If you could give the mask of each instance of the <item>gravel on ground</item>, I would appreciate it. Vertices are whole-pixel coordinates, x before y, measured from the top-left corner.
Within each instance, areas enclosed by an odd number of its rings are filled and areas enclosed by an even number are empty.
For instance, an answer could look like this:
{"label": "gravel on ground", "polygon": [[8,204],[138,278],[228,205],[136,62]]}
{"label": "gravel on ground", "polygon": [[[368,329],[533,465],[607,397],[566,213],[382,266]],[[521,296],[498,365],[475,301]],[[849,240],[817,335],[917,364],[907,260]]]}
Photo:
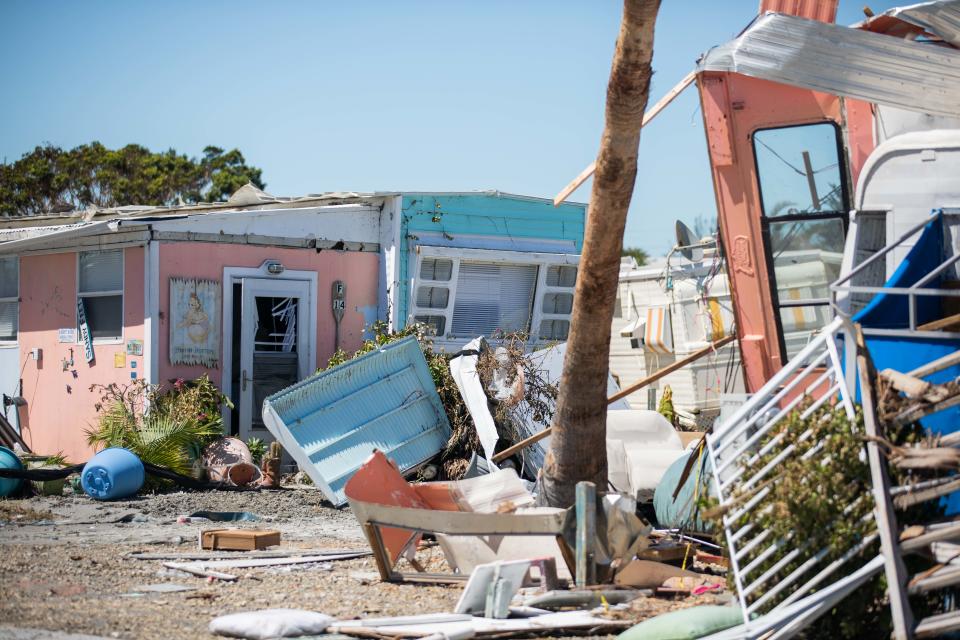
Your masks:
{"label": "gravel on ground", "polygon": [[[102,504],[81,496],[41,497],[19,500],[0,500],[0,634],[5,625],[20,628],[25,639],[37,629],[110,638],[166,640],[212,638],[206,627],[214,617],[235,612],[279,607],[315,610],[340,618],[404,615],[452,611],[463,587],[426,584],[393,584],[381,582],[372,557],[323,563],[230,570],[240,577],[236,582],[210,581],[163,567],[163,561],[131,559],[130,553],[195,553],[200,529],[223,526],[280,529],[283,549],[369,549],[351,511],[332,509],[315,489],[245,492],[216,491],[167,493]],[[637,621],[668,610],[713,601],[713,595],[679,601],[643,597],[617,616]],[[204,523],[177,523],[177,517],[200,511],[247,511],[261,516],[258,522]],[[417,558],[431,568],[447,571],[438,547],[424,550]],[[175,592],[137,591],[155,584],[180,585],[189,589]]]}

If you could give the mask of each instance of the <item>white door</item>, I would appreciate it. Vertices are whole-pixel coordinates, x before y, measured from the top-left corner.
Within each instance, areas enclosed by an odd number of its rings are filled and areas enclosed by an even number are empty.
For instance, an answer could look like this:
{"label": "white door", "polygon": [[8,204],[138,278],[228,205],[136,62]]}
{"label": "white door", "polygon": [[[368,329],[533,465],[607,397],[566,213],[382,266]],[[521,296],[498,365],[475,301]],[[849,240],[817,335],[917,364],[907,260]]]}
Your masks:
{"label": "white door", "polygon": [[315,306],[310,285],[308,281],[257,278],[243,278],[240,337],[240,373],[239,428],[240,437],[245,440],[253,436],[269,441],[274,440],[262,421],[262,404],[266,397],[309,376],[309,356],[312,337],[309,333],[311,311]]}

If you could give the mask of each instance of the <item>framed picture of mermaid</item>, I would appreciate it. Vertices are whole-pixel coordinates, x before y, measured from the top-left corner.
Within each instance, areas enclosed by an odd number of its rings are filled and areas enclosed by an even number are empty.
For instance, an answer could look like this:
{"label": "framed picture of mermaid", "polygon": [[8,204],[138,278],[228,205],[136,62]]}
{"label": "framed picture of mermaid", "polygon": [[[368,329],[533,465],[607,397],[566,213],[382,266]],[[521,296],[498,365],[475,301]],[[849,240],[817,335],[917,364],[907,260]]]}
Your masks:
{"label": "framed picture of mermaid", "polygon": [[199,365],[211,368],[219,368],[221,325],[220,319],[221,301],[221,281],[170,277],[170,284],[170,364],[175,365]]}

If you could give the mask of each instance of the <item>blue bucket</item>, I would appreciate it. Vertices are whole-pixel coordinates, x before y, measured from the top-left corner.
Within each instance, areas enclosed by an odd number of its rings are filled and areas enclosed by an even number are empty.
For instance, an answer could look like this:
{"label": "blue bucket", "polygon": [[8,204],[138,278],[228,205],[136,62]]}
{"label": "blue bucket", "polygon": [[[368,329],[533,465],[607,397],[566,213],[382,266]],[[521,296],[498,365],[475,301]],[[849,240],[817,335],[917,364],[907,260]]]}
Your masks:
{"label": "blue bucket", "polygon": [[[23,469],[23,464],[13,451],[5,447],[0,446],[0,468],[7,469]],[[0,478],[0,497],[7,497],[15,493],[20,487],[22,479],[16,478]]]}
{"label": "blue bucket", "polygon": [[143,485],[145,478],[144,466],[136,454],[124,448],[111,447],[97,453],[84,467],[81,474],[81,484],[85,492],[91,497],[98,500],[110,500],[128,497],[135,494]]}

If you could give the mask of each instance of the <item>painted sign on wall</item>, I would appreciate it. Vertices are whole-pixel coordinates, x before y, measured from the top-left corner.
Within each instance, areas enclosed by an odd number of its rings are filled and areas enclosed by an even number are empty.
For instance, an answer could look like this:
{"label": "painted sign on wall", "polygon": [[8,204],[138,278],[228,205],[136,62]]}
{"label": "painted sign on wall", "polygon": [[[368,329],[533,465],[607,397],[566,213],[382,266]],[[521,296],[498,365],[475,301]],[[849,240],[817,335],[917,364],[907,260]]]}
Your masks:
{"label": "painted sign on wall", "polygon": [[178,278],[170,278],[170,350],[169,357],[172,365],[200,365],[213,368],[219,367],[220,341],[221,286],[219,281]]}

